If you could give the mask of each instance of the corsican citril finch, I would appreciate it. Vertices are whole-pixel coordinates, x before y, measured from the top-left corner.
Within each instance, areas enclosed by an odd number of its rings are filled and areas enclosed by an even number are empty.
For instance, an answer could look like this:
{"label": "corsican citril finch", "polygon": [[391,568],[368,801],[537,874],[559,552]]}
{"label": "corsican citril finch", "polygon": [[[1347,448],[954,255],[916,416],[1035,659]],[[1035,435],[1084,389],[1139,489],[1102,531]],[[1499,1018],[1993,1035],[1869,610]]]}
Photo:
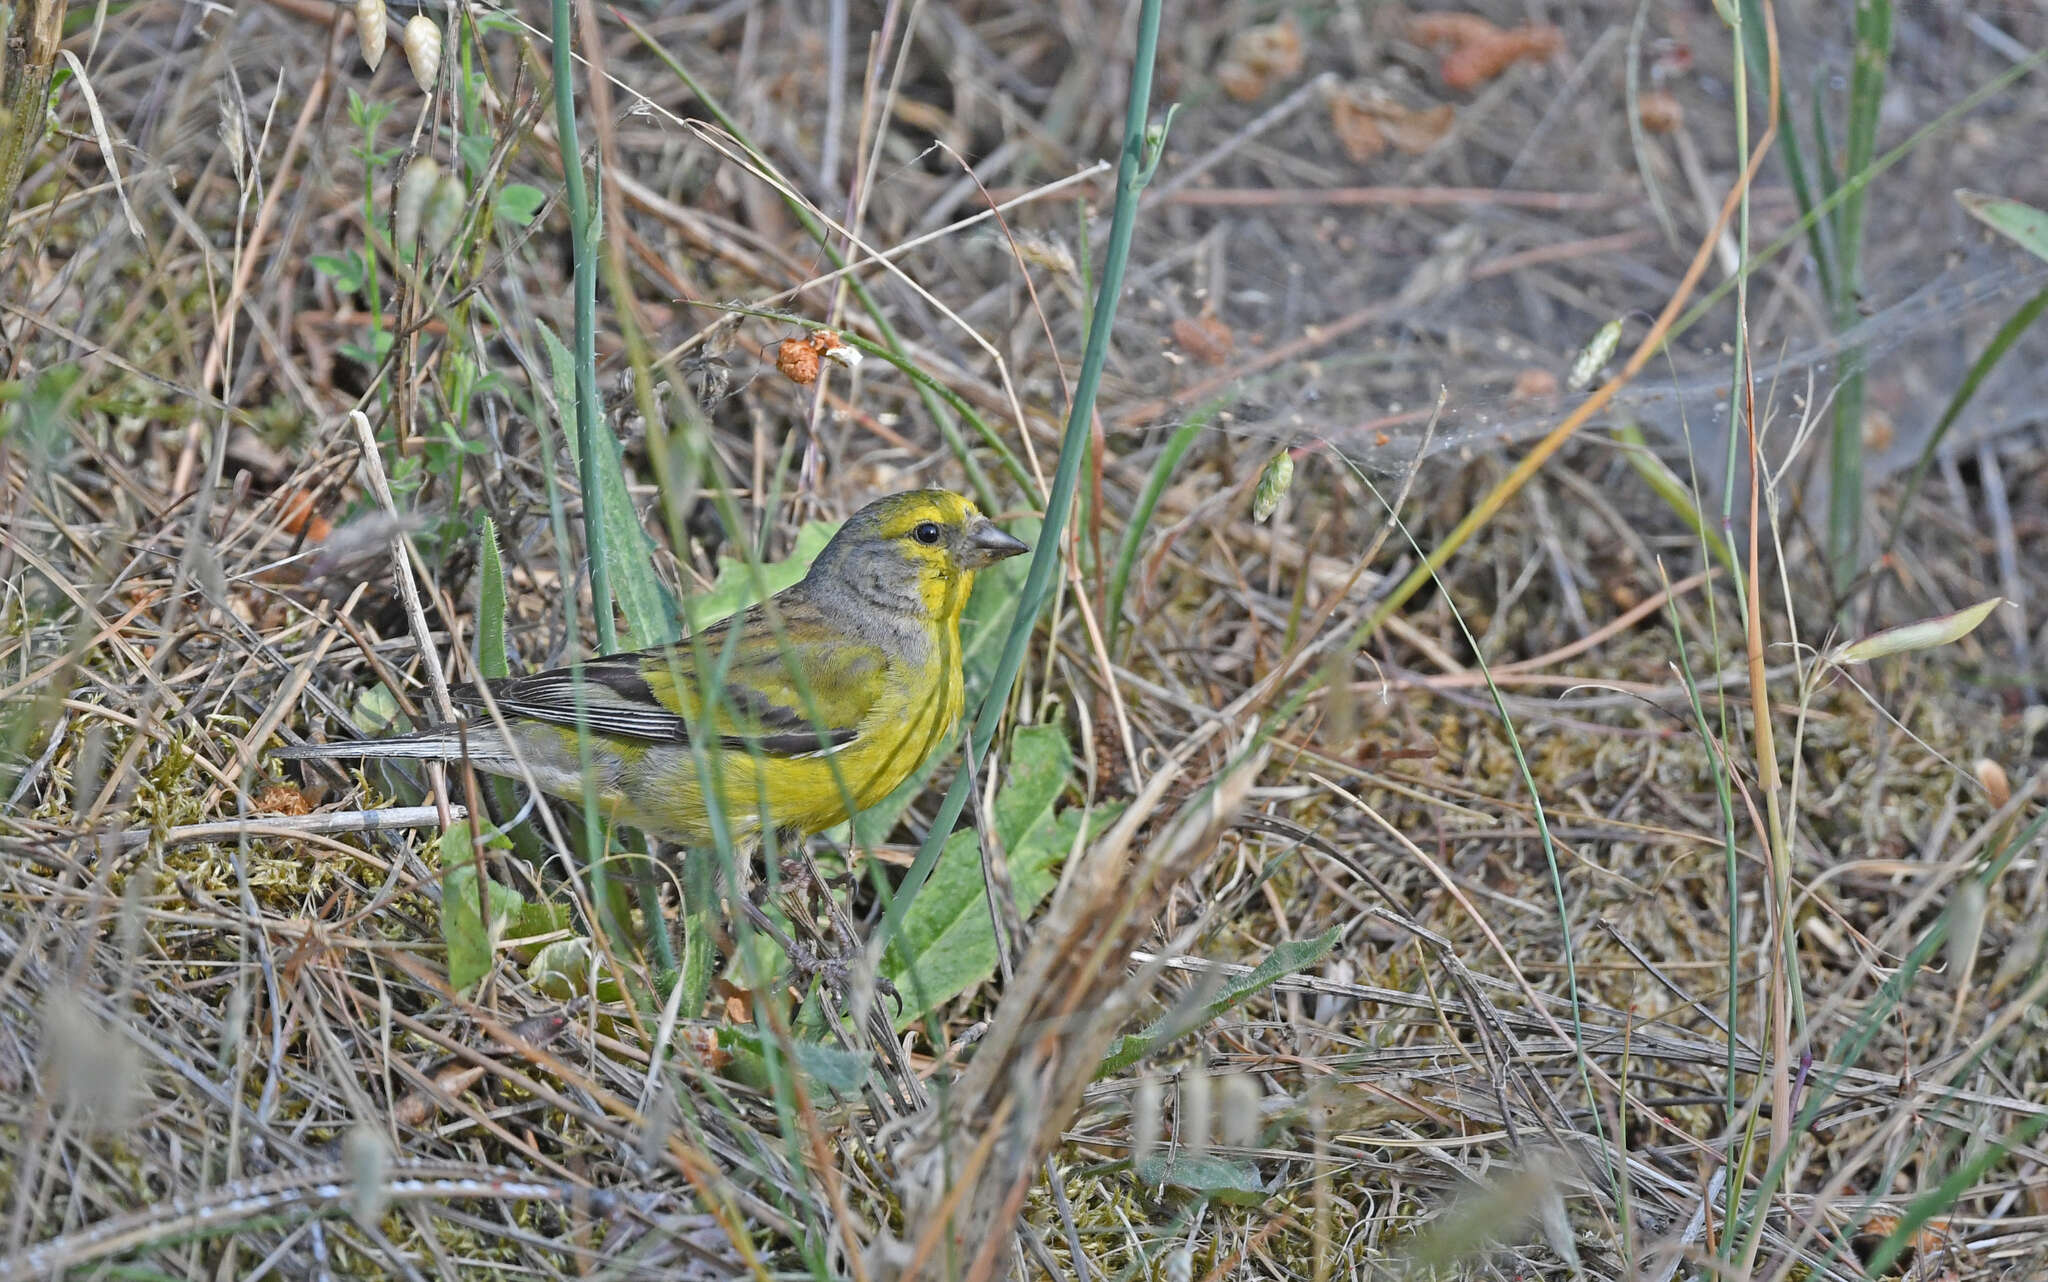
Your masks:
{"label": "corsican citril finch", "polygon": [[[912,774],[944,740],[963,708],[960,620],[978,569],[1029,549],[954,492],[926,488],[871,502],[844,523],[798,584],[675,645],[598,657],[581,665],[495,681],[460,698],[470,713],[461,734],[451,725],[397,737],[286,748],[284,757],[388,757],[458,762],[465,754],[479,770],[533,782],[545,791],[577,802],[593,795],[608,818],[695,847],[715,838],[703,783],[715,779],[728,837],[744,843],[772,831],[785,841],[808,837],[877,802]],[[577,726],[588,730],[591,780],[587,789]]]}

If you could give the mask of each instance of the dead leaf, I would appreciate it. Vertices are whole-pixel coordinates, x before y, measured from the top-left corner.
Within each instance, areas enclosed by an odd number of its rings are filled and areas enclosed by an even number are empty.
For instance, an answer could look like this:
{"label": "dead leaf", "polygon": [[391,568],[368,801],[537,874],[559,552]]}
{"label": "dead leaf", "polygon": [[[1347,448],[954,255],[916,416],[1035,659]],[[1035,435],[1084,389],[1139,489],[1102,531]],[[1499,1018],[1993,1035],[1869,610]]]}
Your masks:
{"label": "dead leaf", "polygon": [[1468,44],[1496,39],[1503,30],[1490,20],[1476,14],[1450,12],[1446,13],[1420,13],[1411,16],[1408,23],[1408,35],[1415,43],[1430,47],[1460,48]]}
{"label": "dead leaf", "polygon": [[1349,157],[1360,164],[1379,154],[1389,144],[1410,155],[1426,153],[1447,135],[1455,122],[1455,109],[1447,103],[1419,110],[1411,109],[1388,95],[1366,85],[1344,89],[1332,95],[1330,105],[1333,131]]}
{"label": "dead leaf", "polygon": [[1276,80],[1283,80],[1300,72],[1304,63],[1300,29],[1290,13],[1276,22],[1248,28],[1237,34],[1216,71],[1217,80],[1229,96],[1240,102],[1252,102],[1264,96]]}
{"label": "dead leaf", "polygon": [[1330,106],[1332,131],[1345,153],[1354,163],[1363,164],[1377,157],[1387,148],[1387,140],[1374,115],[1349,93],[1339,93],[1331,97]]}
{"label": "dead leaf", "polygon": [[1214,315],[1206,313],[1197,317],[1182,317],[1175,320],[1171,328],[1176,346],[1204,365],[1219,366],[1226,362],[1234,351],[1235,337],[1230,328]]}
{"label": "dead leaf", "polygon": [[288,535],[297,536],[303,533],[309,541],[317,543],[325,540],[332,531],[331,523],[315,510],[311,493],[304,490],[295,490],[285,496],[281,504],[281,529]]}
{"label": "dead leaf", "polygon": [[1561,30],[1546,24],[1532,24],[1501,32],[1491,39],[1470,41],[1444,56],[1440,66],[1441,77],[1448,88],[1463,91],[1472,90],[1497,77],[1519,60],[1539,61],[1552,57],[1564,48]]}

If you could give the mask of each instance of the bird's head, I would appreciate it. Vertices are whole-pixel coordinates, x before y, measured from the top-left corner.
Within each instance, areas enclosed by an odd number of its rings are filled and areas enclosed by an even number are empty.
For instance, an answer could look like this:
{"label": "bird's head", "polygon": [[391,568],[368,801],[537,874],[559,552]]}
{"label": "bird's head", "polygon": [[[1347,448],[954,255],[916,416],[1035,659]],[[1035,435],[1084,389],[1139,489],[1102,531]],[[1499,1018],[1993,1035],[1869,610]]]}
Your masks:
{"label": "bird's head", "polygon": [[1000,529],[967,498],[943,489],[922,489],[891,495],[868,504],[849,518],[812,565],[811,578],[829,577],[865,596],[917,596],[932,615],[955,615],[963,607],[976,570],[1030,549],[1027,544]]}

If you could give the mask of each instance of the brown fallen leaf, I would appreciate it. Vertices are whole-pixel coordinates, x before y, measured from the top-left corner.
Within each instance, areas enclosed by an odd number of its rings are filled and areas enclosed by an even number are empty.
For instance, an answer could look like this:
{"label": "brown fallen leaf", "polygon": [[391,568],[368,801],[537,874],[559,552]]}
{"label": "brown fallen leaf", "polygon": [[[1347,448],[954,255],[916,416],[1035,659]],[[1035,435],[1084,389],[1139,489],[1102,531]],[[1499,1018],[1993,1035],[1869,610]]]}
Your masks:
{"label": "brown fallen leaf", "polygon": [[308,541],[316,543],[324,541],[333,530],[329,520],[315,510],[311,493],[304,490],[294,490],[284,497],[281,504],[281,527],[284,533],[295,537],[304,533]]}
{"label": "brown fallen leaf", "polygon": [[1416,43],[1430,47],[1460,48],[1468,44],[1491,40],[1502,34],[1502,28],[1480,15],[1456,12],[1440,13],[1419,13],[1411,16],[1408,23],[1408,37]]}
{"label": "brown fallen leaf", "polygon": [[1252,102],[1264,96],[1276,80],[1283,80],[1296,74],[1302,69],[1304,58],[1300,30],[1290,13],[1275,22],[1247,28],[1234,37],[1224,58],[1216,70],[1216,78],[1226,93],[1238,102]]}
{"label": "brown fallen leaf", "polygon": [[1203,365],[1222,366],[1234,352],[1235,336],[1226,324],[1212,314],[1206,313],[1199,317],[1178,317],[1171,326],[1175,345]]}
{"label": "brown fallen leaf", "polygon": [[1364,164],[1379,156],[1387,147],[1387,139],[1376,118],[1353,94],[1341,92],[1332,96],[1330,106],[1332,132],[1348,157],[1355,163]]}
{"label": "brown fallen leaf", "polygon": [[1440,73],[1446,86],[1459,91],[1472,90],[1497,77],[1519,60],[1541,61],[1557,54],[1563,47],[1563,35],[1558,28],[1544,24],[1532,24],[1501,32],[1491,39],[1470,41],[1445,55],[1440,65]]}
{"label": "brown fallen leaf", "polygon": [[1332,129],[1349,157],[1360,164],[1375,157],[1389,144],[1410,155],[1425,153],[1447,136],[1455,121],[1455,109],[1447,103],[1419,110],[1410,109],[1387,94],[1366,86],[1350,87],[1333,94],[1330,101]]}

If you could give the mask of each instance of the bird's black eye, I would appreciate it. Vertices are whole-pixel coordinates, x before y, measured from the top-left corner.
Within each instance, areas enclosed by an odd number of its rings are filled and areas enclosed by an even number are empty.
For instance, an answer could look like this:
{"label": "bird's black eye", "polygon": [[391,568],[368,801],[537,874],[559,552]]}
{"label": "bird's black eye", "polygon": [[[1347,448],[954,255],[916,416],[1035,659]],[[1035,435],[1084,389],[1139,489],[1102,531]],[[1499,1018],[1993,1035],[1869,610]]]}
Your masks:
{"label": "bird's black eye", "polygon": [[930,521],[925,521],[916,526],[913,531],[913,536],[918,542],[928,545],[937,545],[941,540],[942,533],[938,524]]}

